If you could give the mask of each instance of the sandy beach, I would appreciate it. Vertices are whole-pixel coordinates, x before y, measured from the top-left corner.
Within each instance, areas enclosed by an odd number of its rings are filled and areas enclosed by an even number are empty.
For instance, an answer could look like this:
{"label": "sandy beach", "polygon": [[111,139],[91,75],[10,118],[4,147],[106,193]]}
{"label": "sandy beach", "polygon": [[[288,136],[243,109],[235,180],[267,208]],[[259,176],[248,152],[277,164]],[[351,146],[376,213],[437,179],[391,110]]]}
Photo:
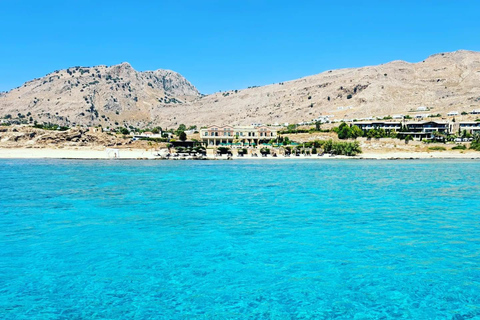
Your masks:
{"label": "sandy beach", "polygon": [[[108,159],[159,159],[157,150],[151,149],[136,149],[132,148],[118,149],[109,149],[75,148],[71,149],[67,148],[0,148],[0,158],[7,159]],[[287,159],[309,159],[313,160],[328,159],[480,159],[480,152],[467,150],[461,151],[455,150],[445,150],[447,151],[418,152],[390,151],[386,152],[368,151],[354,157],[340,156],[331,156],[327,154],[322,156],[315,155],[309,156],[294,156],[286,157],[282,156],[274,157],[271,156],[265,157],[260,156],[256,157],[247,156],[243,157],[232,157],[236,160],[264,160]],[[207,159],[226,160],[227,156],[207,156]]]}
{"label": "sandy beach", "polygon": [[72,149],[62,148],[58,149],[54,148],[0,148],[0,158],[9,159],[90,159],[152,159],[156,158],[154,150],[136,149],[120,149],[116,155],[111,150],[105,149],[78,148]]}

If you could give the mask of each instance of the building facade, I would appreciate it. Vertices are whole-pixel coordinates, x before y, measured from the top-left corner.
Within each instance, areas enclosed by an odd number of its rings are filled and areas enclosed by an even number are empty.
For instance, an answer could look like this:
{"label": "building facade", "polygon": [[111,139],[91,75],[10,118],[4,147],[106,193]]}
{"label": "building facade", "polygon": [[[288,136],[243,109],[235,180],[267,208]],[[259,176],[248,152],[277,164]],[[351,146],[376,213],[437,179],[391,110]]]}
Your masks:
{"label": "building facade", "polygon": [[467,130],[467,132],[472,133],[480,132],[480,122],[459,122],[459,123],[443,121],[422,121],[400,122],[374,121],[366,121],[362,122],[356,122],[351,124],[356,126],[365,131],[373,129],[382,129],[388,132],[396,132],[400,135],[405,137],[405,136],[409,135],[416,139],[422,140],[423,139],[431,139],[437,137],[437,133],[442,135],[455,134],[458,132],[458,127],[462,130]]}
{"label": "building facade", "polygon": [[225,145],[225,144],[229,145],[233,144],[245,146],[246,145],[257,145],[260,143],[269,141],[277,138],[277,128],[266,126],[211,126],[200,130],[200,135],[204,143],[208,146]]}
{"label": "building facade", "polygon": [[367,131],[373,129],[382,129],[386,131],[387,132],[394,131],[398,131],[402,128],[402,123],[400,122],[396,122],[376,121],[370,121],[366,122],[355,122],[352,124],[357,126],[361,129],[365,131]]}
{"label": "building facade", "polygon": [[459,133],[465,131],[468,133],[473,134],[480,133],[480,122],[460,122],[459,125]]}

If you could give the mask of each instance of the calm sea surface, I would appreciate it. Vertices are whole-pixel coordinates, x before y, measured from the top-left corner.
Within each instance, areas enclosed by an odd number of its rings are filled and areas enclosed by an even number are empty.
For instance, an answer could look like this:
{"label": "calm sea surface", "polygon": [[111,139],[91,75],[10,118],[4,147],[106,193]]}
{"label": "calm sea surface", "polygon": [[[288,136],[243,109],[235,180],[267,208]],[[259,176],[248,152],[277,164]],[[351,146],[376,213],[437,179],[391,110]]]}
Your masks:
{"label": "calm sea surface", "polygon": [[396,319],[480,319],[480,161],[372,161],[338,160],[318,161],[293,159],[264,161],[79,161],[57,160],[0,160],[0,319]]}

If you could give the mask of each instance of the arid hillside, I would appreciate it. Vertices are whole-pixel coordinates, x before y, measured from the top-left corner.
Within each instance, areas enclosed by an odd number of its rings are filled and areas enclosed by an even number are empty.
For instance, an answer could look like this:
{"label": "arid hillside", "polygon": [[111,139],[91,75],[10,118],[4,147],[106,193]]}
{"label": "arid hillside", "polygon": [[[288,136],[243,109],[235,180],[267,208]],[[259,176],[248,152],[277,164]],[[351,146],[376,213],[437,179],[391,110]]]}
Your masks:
{"label": "arid hillside", "polygon": [[63,124],[100,125],[104,126],[132,125],[137,127],[157,125],[171,127],[183,123],[187,125],[273,123],[294,123],[309,121],[322,115],[333,115],[335,119],[357,119],[375,116],[383,117],[401,114],[416,115],[418,107],[424,106],[427,110],[420,113],[440,114],[443,118],[451,111],[458,111],[460,120],[470,116],[460,116],[462,111],[468,112],[474,109],[480,109],[480,52],[462,51],[436,54],[418,63],[395,61],[382,65],[359,68],[332,70],[296,80],[265,86],[225,92],[202,96],[186,79],[171,71],[136,72],[128,63],[111,67],[75,68],[54,72],[43,78],[31,81],[20,87],[0,96],[0,117],[9,114],[15,117],[19,113],[40,121],[47,121]]}
{"label": "arid hillside", "polygon": [[159,122],[157,116],[162,109],[184,103],[200,96],[196,88],[178,73],[167,70],[161,70],[141,72],[136,71],[126,62],[116,66],[77,67],[55,71],[41,78],[32,80],[19,87],[0,95],[0,117],[9,115],[15,118],[19,113],[27,120],[52,123],[69,126],[80,125],[98,125],[114,127],[126,124],[138,126],[147,126],[152,122]]}
{"label": "arid hillside", "polygon": [[415,115],[418,107],[425,106],[427,110],[420,113],[440,114],[445,117],[449,111],[467,112],[473,109],[480,109],[480,52],[457,51],[456,52],[436,54],[419,63],[410,63],[402,61],[395,61],[382,65],[351,69],[333,70],[296,80],[256,88],[212,94],[198,99],[189,104],[180,106],[176,109],[167,109],[163,115],[165,119],[171,119],[173,114],[177,114],[177,119],[187,123],[243,124],[258,123],[294,123],[309,121],[322,115],[334,115],[336,119],[353,119],[401,114]]}

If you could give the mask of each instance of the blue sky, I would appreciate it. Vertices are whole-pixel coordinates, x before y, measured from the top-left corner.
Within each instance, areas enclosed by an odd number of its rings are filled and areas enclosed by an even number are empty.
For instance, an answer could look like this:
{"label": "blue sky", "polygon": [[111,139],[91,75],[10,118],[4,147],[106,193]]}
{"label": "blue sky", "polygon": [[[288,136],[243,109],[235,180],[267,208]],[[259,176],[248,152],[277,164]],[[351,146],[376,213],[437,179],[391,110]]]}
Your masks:
{"label": "blue sky", "polygon": [[435,53],[463,49],[480,51],[480,1],[407,1],[300,1],[235,0],[107,1],[56,1],[0,0],[0,91],[6,91],[36,77],[40,77],[55,70],[75,66],[111,65],[127,61],[137,70],[171,69],[182,74],[203,93],[209,93],[286,81],[332,69],[380,64],[393,60],[420,61]]}

